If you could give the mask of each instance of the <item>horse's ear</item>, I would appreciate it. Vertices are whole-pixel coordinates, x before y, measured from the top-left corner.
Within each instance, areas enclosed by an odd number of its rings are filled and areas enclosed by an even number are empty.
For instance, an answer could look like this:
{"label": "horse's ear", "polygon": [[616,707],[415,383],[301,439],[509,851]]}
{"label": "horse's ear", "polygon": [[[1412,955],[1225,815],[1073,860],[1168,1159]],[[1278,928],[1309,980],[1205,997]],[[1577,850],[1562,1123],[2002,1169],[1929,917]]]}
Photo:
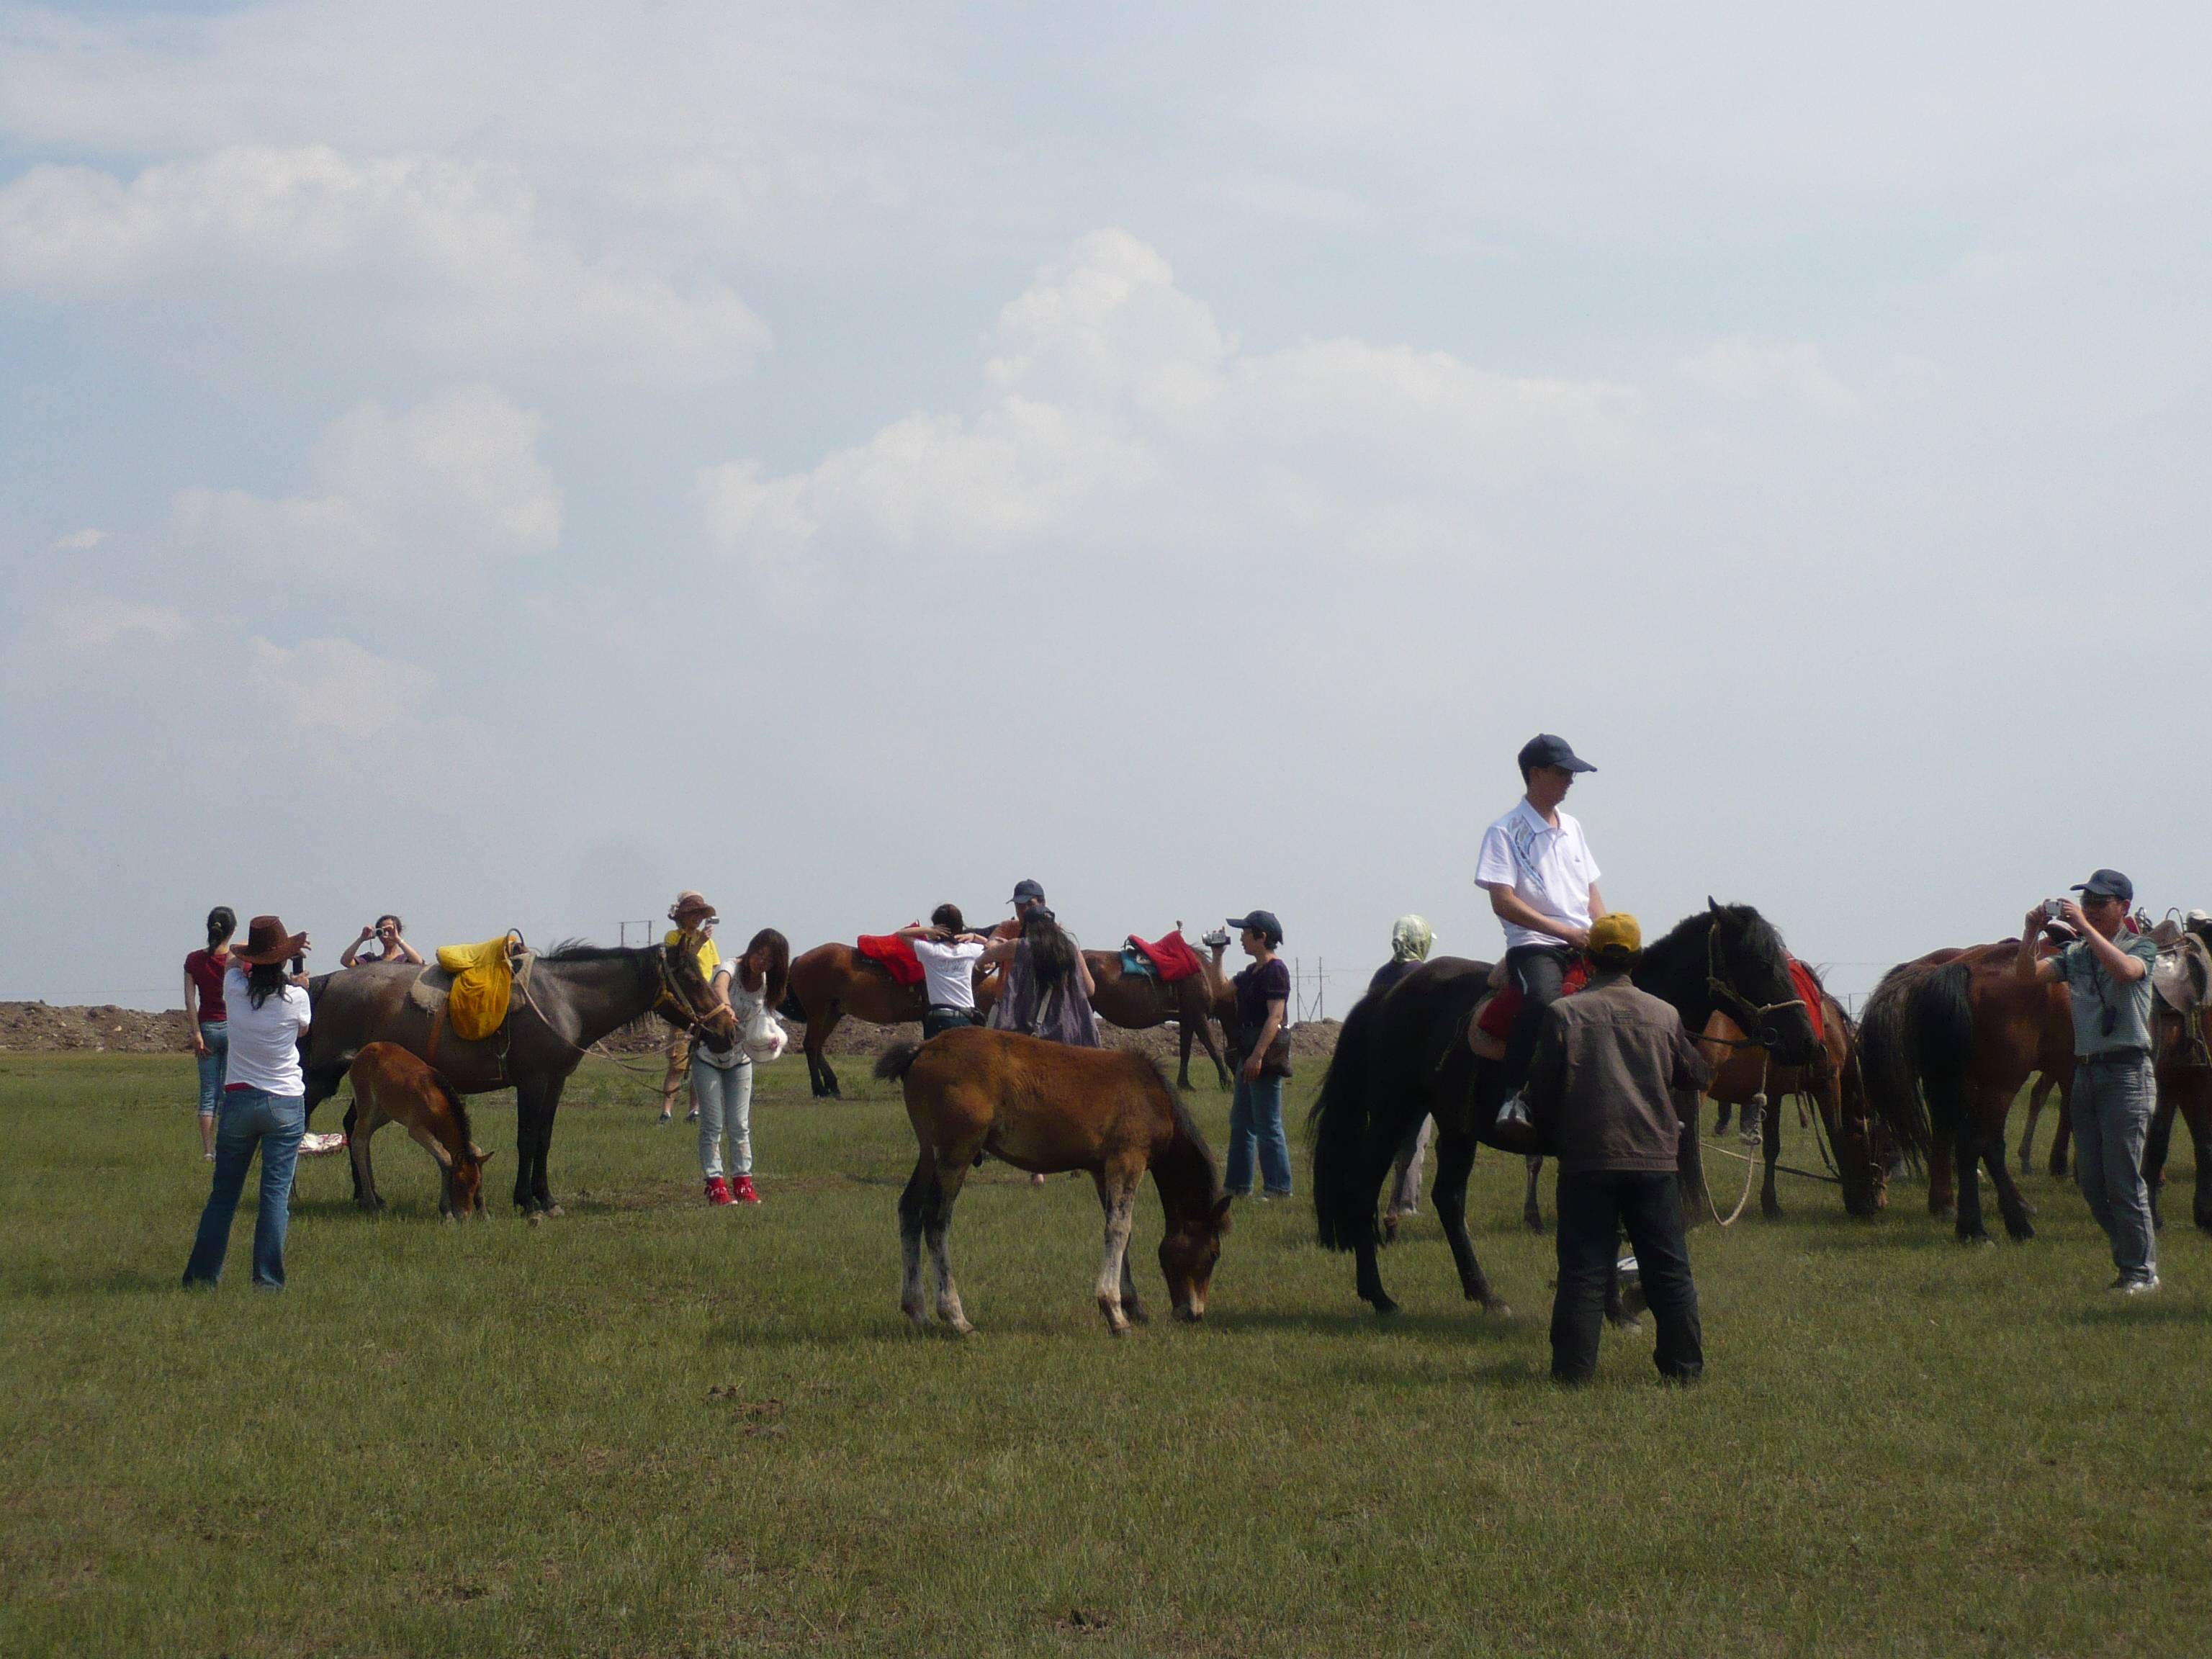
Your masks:
{"label": "horse's ear", "polygon": [[488,1164],[495,1152],[486,1152],[478,1151],[477,1154],[477,1160],[479,1166]]}
{"label": "horse's ear", "polygon": [[1218,1200],[1211,1212],[1211,1221],[1218,1232],[1226,1232],[1230,1228],[1230,1216],[1232,1202],[1231,1197],[1225,1194]]}
{"label": "horse's ear", "polygon": [[1715,916],[1719,916],[1721,908],[1715,898],[1709,894],[1708,898],[1709,911]]}

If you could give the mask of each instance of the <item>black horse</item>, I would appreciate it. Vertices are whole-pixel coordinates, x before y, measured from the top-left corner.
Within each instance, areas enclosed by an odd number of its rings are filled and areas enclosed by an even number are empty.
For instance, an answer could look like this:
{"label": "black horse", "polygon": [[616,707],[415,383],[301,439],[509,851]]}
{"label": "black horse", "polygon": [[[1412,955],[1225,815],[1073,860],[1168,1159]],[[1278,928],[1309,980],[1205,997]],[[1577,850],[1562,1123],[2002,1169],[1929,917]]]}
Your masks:
{"label": "black horse", "polygon": [[550,1194],[546,1165],[555,1117],[565,1085],[592,1045],[626,1024],[655,1013],[678,1029],[699,1030],[725,1042],[734,1036],[734,1016],[715,1003],[698,962],[696,936],[678,944],[636,948],[599,947],[569,940],[538,957],[525,986],[515,985],[506,1025],[492,1040],[464,1042],[408,995],[422,970],[409,965],[367,965],[316,978],[309,986],[313,1013],[303,1059],[307,1115],[337,1090],[362,1046],[374,1041],[394,1042],[434,1066],[460,1094],[473,1094],[513,1087],[517,1096],[517,1169],[513,1202],[528,1215],[562,1213]]}
{"label": "black horse", "polygon": [[[1478,1142],[1525,1152],[1510,1131],[1501,1139],[1496,1119],[1506,1093],[1502,1064],[1477,1058],[1466,1042],[1470,1018],[1487,988],[1492,964],[1443,957],[1413,971],[1379,997],[1364,998],[1349,1012],[1309,1121],[1316,1212],[1322,1246],[1356,1253],[1356,1292],[1382,1314],[1396,1310],[1379,1279],[1377,1211],[1381,1185],[1408,1129],[1432,1113],[1437,1126],[1432,1198],[1468,1300],[1503,1312],[1471,1246],[1465,1223],[1466,1192]],[[1717,1008],[1770,1048],[1780,1065],[1808,1065],[1816,1048],[1810,1021],[1788,973],[1789,955],[1778,932],[1753,908],[1709,902],[1708,911],[1694,914],[1644,950],[1632,975],[1638,987],[1672,1004],[1694,1034]],[[1694,1118],[1684,1138],[1681,1176],[1686,1192],[1701,1193],[1703,1180]]]}

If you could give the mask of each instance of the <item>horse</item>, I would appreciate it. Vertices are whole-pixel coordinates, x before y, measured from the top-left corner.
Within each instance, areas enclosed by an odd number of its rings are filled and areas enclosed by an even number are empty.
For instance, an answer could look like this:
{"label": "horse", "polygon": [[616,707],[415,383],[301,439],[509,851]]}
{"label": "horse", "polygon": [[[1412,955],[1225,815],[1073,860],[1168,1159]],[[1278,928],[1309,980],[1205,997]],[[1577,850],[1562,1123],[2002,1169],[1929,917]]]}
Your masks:
{"label": "horse", "polygon": [[2005,1160],[2004,1127],[2012,1103],[2032,1073],[2053,1079],[2063,1103],[2070,1091],[2073,1042],[2069,994],[2063,984],[2021,978],[2015,969],[2020,941],[2014,940],[1938,951],[1889,969],[1869,997],[1860,1023],[1860,1060],[1869,1105],[1909,1152],[1928,1160],[1929,1212],[1938,1218],[1955,1212],[1956,1236],[1962,1241],[1988,1241],[1978,1186],[1979,1166],[1987,1162],[2006,1231],[2021,1242],[2034,1237],[2028,1211]]}
{"label": "horse", "polygon": [[[928,1011],[925,985],[901,985],[887,969],[849,945],[833,941],[813,948],[791,960],[787,983],[788,988],[778,1012],[805,1024],[804,1048],[812,1095],[818,1098],[842,1098],[839,1080],[826,1055],[826,1042],[846,1016],[879,1024],[920,1023]],[[977,1012],[987,1014],[1000,984],[996,969],[978,964],[973,980]]]}
{"label": "horse", "polygon": [[[676,944],[635,948],[603,947],[568,940],[541,954],[514,988],[507,1020],[490,1039],[461,1042],[446,1028],[443,1008],[426,1011],[409,994],[425,969],[406,964],[361,966],[319,977],[309,983],[313,1015],[303,1057],[306,1113],[332,1095],[363,1047],[377,1041],[394,1042],[438,1069],[455,1091],[466,1096],[513,1087],[516,1092],[518,1162],[513,1203],[532,1219],[563,1213],[550,1193],[546,1168],[555,1117],[565,1085],[592,1045],[624,1025],[653,1014],[680,1029],[702,1030],[710,1042],[734,1040],[734,1015],[715,1002],[697,958],[698,936],[686,935]],[[345,1121],[349,1133],[357,1121],[357,1100]]]}
{"label": "horse", "polygon": [[370,1150],[371,1137],[386,1122],[398,1123],[432,1155],[441,1171],[440,1214],[450,1222],[483,1211],[482,1167],[490,1156],[474,1144],[465,1109],[459,1096],[438,1072],[398,1044],[379,1041],[363,1046],[348,1072],[354,1092],[348,1139],[358,1203],[367,1210],[385,1207],[375,1188]]}
{"label": "horse", "polygon": [[2197,1228],[2212,1233],[2212,1008],[2199,1008],[2185,1015],[2160,1003],[2154,1007],[2153,1030],[2157,1088],[2156,1109],[2144,1152],[2143,1170],[2155,1224],[2164,1227],[2159,1203],[2175,1116],[2179,1114],[2189,1127],[2197,1161],[2192,1218]]}
{"label": "horse", "polygon": [[[1526,1153],[1522,1132],[1499,1128],[1498,1115],[1506,1092],[1503,1064],[1475,1054],[1468,1044],[1468,1024],[1489,985],[1491,963],[1442,957],[1415,969],[1379,997],[1364,997],[1348,1014],[1310,1117],[1316,1223],[1322,1247],[1355,1253],[1357,1293],[1381,1315],[1397,1310],[1378,1279],[1376,1209],[1382,1182],[1407,1132],[1426,1114],[1437,1119],[1437,1161],[1431,1195],[1468,1301],[1504,1313],[1473,1250],[1465,1224],[1466,1188],[1478,1143]],[[1749,905],[1723,905],[1709,903],[1644,950],[1632,974],[1635,984],[1674,1006],[1688,1030],[1702,1030],[1717,1007],[1728,1010],[1786,1066],[1811,1064],[1815,1047],[1810,1021],[1789,975],[1789,955],[1773,926]],[[1703,1190],[1699,1144],[1693,1121],[1683,1140],[1682,1181],[1686,1192]]]}
{"label": "horse", "polygon": [[1821,1015],[1820,1047],[1810,1066],[1774,1065],[1771,1052],[1745,1033],[1726,1012],[1717,1010],[1697,1039],[1699,1049],[1715,1070],[1705,1095],[1717,1103],[1715,1133],[1726,1129],[1732,1107],[1766,1106],[1761,1133],[1765,1168],[1760,1204],[1762,1215],[1771,1219],[1782,1214],[1776,1183],[1782,1145],[1781,1104],[1789,1097],[1811,1097],[1824,1132],[1848,1214],[1868,1217],[1887,1206],[1886,1133],[1868,1111],[1863,1085],[1856,1060],[1856,1030],[1850,1018],[1810,967],[1803,969],[1819,989]]}
{"label": "horse", "polygon": [[[1211,961],[1201,958],[1202,971],[1170,984],[1147,975],[1125,973],[1119,951],[1084,951],[1094,981],[1091,1007],[1099,1018],[1124,1030],[1151,1029],[1171,1018],[1178,1023],[1180,1051],[1176,1087],[1189,1090],[1189,1068],[1194,1036],[1216,1067],[1218,1086],[1226,1092],[1234,1082],[1222,1051],[1235,1027],[1235,993],[1221,970],[1225,937],[1218,943],[1210,942]],[[1218,1021],[1225,1040],[1218,1045],[1212,1026]]]}
{"label": "horse", "polygon": [[1137,1189],[1149,1170],[1166,1213],[1166,1232],[1158,1255],[1177,1319],[1202,1319],[1231,1204],[1204,1137],[1159,1066],[1135,1052],[1069,1047],[1015,1033],[969,1026],[942,1032],[925,1044],[902,1044],[878,1060],[875,1076],[900,1082],[919,1148],[918,1163],[897,1204],[902,1258],[902,1310],[917,1329],[928,1330],[920,1255],[926,1236],[938,1286],[937,1318],[958,1335],[972,1332],[953,1280],[946,1243],[951,1212],[969,1170],[984,1152],[1033,1174],[1084,1169],[1092,1173],[1105,1218],[1104,1249],[1095,1295],[1109,1331],[1118,1337],[1146,1319],[1127,1258]]}

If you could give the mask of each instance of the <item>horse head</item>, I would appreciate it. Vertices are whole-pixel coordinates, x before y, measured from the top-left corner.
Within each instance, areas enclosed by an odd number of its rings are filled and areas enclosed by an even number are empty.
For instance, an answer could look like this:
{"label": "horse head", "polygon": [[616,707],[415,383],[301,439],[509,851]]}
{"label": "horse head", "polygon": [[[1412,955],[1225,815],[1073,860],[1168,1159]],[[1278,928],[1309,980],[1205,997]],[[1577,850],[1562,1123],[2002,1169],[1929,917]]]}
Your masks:
{"label": "horse head", "polygon": [[1224,1194],[1212,1202],[1173,1220],[1159,1248],[1159,1261],[1170,1291],[1175,1318],[1194,1322],[1204,1316],[1212,1274],[1220,1257],[1221,1239],[1230,1229],[1231,1198]]}
{"label": "horse head", "polygon": [[1708,896],[1708,962],[1712,994],[1723,1010],[1771,1051],[1777,1063],[1788,1066],[1812,1065],[1818,1047],[1810,1015],[1790,972],[1790,957],[1778,931],[1753,906],[1736,904],[1723,907]]}
{"label": "horse head", "polygon": [[734,1009],[716,999],[698,957],[704,936],[688,931],[680,934],[676,943],[663,945],[663,987],[654,1010],[678,1029],[698,1028],[718,1052],[726,1050],[737,1036]]}
{"label": "horse head", "polygon": [[485,1211],[482,1189],[483,1167],[491,1156],[470,1141],[459,1155],[447,1153],[441,1146],[438,1148],[446,1188],[441,1196],[441,1212],[447,1220],[458,1220]]}

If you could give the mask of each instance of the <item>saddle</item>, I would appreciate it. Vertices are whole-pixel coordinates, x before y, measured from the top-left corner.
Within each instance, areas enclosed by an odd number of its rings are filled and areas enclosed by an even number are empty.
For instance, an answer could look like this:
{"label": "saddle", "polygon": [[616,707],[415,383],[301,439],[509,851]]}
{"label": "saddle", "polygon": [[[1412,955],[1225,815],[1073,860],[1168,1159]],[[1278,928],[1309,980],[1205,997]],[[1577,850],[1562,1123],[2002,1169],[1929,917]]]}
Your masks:
{"label": "saddle", "polygon": [[1123,951],[1125,966],[1134,957],[1139,964],[1137,970],[1155,975],[1164,984],[1171,984],[1202,972],[1203,963],[1183,938],[1179,923],[1177,928],[1158,941],[1148,941],[1136,935],[1127,936]]}
{"label": "saddle", "polygon": [[[1495,1061],[1504,1060],[1511,1028],[1527,999],[1518,987],[1512,983],[1503,960],[1492,967],[1488,978],[1488,991],[1476,1004],[1468,1027],[1467,1039],[1469,1048],[1480,1058]],[[1578,955],[1571,959],[1564,977],[1562,995],[1571,995],[1586,987],[1592,975],[1588,959]]]}
{"label": "saddle", "polygon": [[527,947],[518,931],[510,930],[507,934],[477,945],[439,948],[434,961],[421,969],[408,988],[408,1000],[433,1016],[434,1031],[440,1023],[450,1024],[459,1041],[481,1041],[496,1035],[506,1024],[514,986],[520,984],[527,996],[529,977],[538,954]]}
{"label": "saddle", "polygon": [[861,961],[886,973],[896,983],[902,987],[921,987],[927,977],[909,939],[894,934],[878,936],[860,935],[854,948]]}
{"label": "saddle", "polygon": [[2162,947],[2151,972],[2154,987],[2163,1003],[2185,1018],[2203,1013],[2212,1003],[2212,950],[2200,933],[2184,931],[2170,947]]}

